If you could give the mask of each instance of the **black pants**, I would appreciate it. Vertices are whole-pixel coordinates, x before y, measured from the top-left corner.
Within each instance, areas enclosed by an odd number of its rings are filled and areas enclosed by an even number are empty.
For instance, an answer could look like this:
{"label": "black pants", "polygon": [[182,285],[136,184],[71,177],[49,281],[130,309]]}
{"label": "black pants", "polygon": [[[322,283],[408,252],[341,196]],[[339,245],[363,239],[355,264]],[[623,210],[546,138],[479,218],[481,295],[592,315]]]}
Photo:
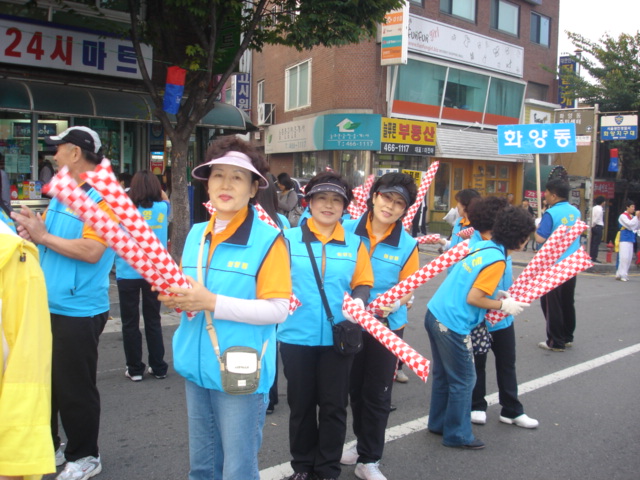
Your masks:
{"label": "black pants", "polygon": [[[518,387],[515,364],[516,358],[515,331],[513,323],[509,327],[491,332],[492,341],[491,348],[494,354],[500,406],[502,406],[501,417],[516,418],[524,413],[524,409],[518,398]],[[474,356],[477,379],[472,395],[472,410],[486,411],[488,405],[485,399],[486,393],[486,366],[488,353]]]}
{"label": "black pants", "polygon": [[576,319],[574,301],[574,297],[577,278],[574,277],[567,281],[540,298],[542,308],[546,321],[547,339],[547,343],[550,347],[557,348],[565,348],[566,342],[573,342],[576,325]]}
{"label": "black pants", "polygon": [[592,226],[592,232],[590,248],[590,256],[593,261],[597,259],[599,246],[602,240],[603,226],[599,225]]}
{"label": "black pants", "polygon": [[[350,401],[353,417],[353,429],[357,439],[358,463],[371,463],[379,461],[382,457],[385,439],[385,431],[390,411],[391,397],[394,375],[397,362],[397,358],[370,334],[364,331],[363,336],[363,350],[355,356],[350,379]],[[394,331],[401,338],[405,329]]]}
{"label": "black pants", "polygon": [[68,461],[74,461],[87,456],[98,456],[98,438],[100,418],[100,396],[96,385],[99,337],[103,330],[108,317],[108,311],[92,317],[72,317],[55,314],[51,314],[53,344],[52,367],[52,407],[51,426],[55,450],[60,446],[60,438],[58,434],[58,413],[67,438],[65,456]]}
{"label": "black pants", "polygon": [[290,409],[289,434],[290,451],[293,458],[291,465],[295,472],[315,473],[319,478],[338,478],[341,471],[340,460],[345,439],[349,381],[349,377],[354,356],[343,356],[334,351],[332,346],[309,346],[281,343],[280,348],[287,385],[287,398]]}
{"label": "black pants", "polygon": [[149,283],[142,279],[118,279],[117,283],[119,296],[122,325],[123,343],[127,367],[130,375],[143,375],[146,366],[142,359],[142,337],[139,326],[140,316],[139,311],[140,293],[142,297],[142,310],[144,322],[149,364],[155,375],[166,375],[168,366],[164,359],[165,352],[162,333],[160,309],[162,304],[157,300],[158,292],[153,292]]}

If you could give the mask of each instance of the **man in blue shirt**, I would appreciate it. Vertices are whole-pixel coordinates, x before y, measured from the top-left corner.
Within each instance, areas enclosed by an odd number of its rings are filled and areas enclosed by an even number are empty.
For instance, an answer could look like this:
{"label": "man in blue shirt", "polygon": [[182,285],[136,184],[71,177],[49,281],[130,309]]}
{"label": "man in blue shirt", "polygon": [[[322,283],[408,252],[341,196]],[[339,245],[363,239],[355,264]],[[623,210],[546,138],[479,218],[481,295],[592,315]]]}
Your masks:
{"label": "man in blue shirt", "polygon": [[[547,340],[538,344],[539,348],[557,352],[561,352],[572,345],[576,323],[574,296],[576,284],[576,276],[541,297],[541,306],[546,319],[547,329]],[[547,183],[544,197],[548,207],[543,216],[535,236],[537,243],[543,243],[561,224],[570,227],[580,218],[580,211],[567,202],[571,186],[566,181],[559,179],[553,179]],[[579,236],[561,256],[558,261],[562,260],[576,251],[580,246]]]}

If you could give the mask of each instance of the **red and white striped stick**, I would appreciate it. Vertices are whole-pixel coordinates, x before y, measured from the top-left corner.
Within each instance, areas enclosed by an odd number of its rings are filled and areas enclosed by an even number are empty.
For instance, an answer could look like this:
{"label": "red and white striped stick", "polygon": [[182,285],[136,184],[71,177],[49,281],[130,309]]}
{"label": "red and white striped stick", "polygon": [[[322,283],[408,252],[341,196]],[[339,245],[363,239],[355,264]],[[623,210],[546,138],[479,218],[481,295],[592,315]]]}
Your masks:
{"label": "red and white striped stick", "polygon": [[360,210],[356,203],[352,201],[347,207],[347,211],[352,219],[356,219],[360,217]]}
{"label": "red and white striped stick", "polygon": [[289,315],[291,315],[303,304],[300,301],[292,291],[289,302]]}
{"label": "red and white striped stick", "polygon": [[416,238],[418,244],[433,244],[438,243],[438,242],[440,238],[440,234],[431,234],[427,235],[424,235],[419,237],[415,237],[415,240]]}
{"label": "red and white striped stick", "polygon": [[253,206],[256,208],[258,214],[258,218],[269,225],[279,230],[281,230],[276,223],[266,211],[259,203],[257,203]]}
{"label": "red and white striped stick", "polygon": [[535,277],[539,272],[543,272],[552,267],[560,257],[575,240],[580,235],[587,229],[587,224],[579,220],[570,229],[561,224],[548,238],[540,249],[510,287],[509,291],[517,295],[527,290],[531,279]]}
{"label": "red and white striped stick", "polygon": [[436,175],[439,165],[439,161],[434,161],[429,167],[418,189],[416,200],[413,205],[411,205],[403,219],[403,226],[405,230],[410,230],[414,217],[422,202],[432,182]]}
{"label": "red and white striped stick", "polygon": [[374,311],[381,307],[393,304],[395,301],[400,299],[414,291],[425,283],[463,258],[469,253],[468,241],[463,241],[434,259],[401,282],[396,285],[379,296],[367,306],[367,311]]}
{"label": "red and white striped stick", "polygon": [[138,243],[155,268],[170,285],[182,288],[191,288],[191,286],[175,261],[144,219],[127,194],[122,188],[114,175],[109,160],[105,159],[92,171],[84,173],[82,177],[100,193],[103,199],[109,206],[122,225],[129,233],[134,241]]}
{"label": "red and white striped stick", "polygon": [[456,234],[459,237],[464,239],[468,239],[469,238],[474,234],[475,230],[473,227],[468,227],[464,229],[463,229]]}
{"label": "red and white striped stick", "polygon": [[144,253],[141,247],[122,230],[117,223],[88,196],[77,184],[73,178],[69,175],[67,167],[63,167],[43,189],[43,193],[48,193],[73,210],[82,221],[93,227],[98,235],[105,240],[110,247],[139,273],[151,284],[156,286],[165,292],[170,286],[156,270]]}
{"label": "red and white striped stick", "polygon": [[[581,248],[560,262],[543,271],[539,271],[535,277],[529,278],[528,288],[515,290],[513,292],[511,287],[508,292],[513,298],[519,301],[530,303],[539,298],[581,272],[593,266],[589,255]],[[507,317],[507,313],[497,310],[489,310],[484,319],[493,325]]]}
{"label": "red and white striped stick", "polygon": [[210,201],[210,200],[208,201],[203,203],[203,205],[209,214],[212,215],[216,212],[215,207],[213,207]]}
{"label": "red and white striped stick", "polygon": [[370,313],[359,307],[347,293],[345,293],[343,303],[343,308],[369,333],[379,342],[393,354],[407,365],[422,381],[426,383],[430,370],[430,362],[411,347],[380,322],[373,317]]}

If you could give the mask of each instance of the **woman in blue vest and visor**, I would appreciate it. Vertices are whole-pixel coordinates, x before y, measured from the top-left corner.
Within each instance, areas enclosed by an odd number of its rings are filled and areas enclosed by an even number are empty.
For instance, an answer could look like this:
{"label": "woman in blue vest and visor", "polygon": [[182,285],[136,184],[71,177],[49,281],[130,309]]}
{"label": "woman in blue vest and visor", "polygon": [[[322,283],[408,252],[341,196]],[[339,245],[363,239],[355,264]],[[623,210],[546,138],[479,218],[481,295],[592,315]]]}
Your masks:
{"label": "woman in blue vest and visor", "polygon": [[[159,379],[166,378],[168,365],[164,360],[165,351],[162,332],[160,308],[161,303],[158,299],[158,293],[151,290],[151,285],[121,257],[117,256],[115,260],[116,274],[122,323],[123,343],[126,361],[125,376],[135,382],[142,381],[146,366],[142,360],[142,337],[139,327],[139,305],[141,296],[149,365],[148,373]],[[166,247],[169,210],[169,203],[157,177],[149,171],[138,171],[133,177],[128,192],[133,203],[137,206],[140,213],[162,244]]]}
{"label": "woman in blue vest and visor", "polygon": [[[402,220],[408,209],[416,200],[417,190],[413,178],[403,173],[387,173],[375,182],[367,202],[368,210],[358,219],[344,222],[344,229],[360,236],[368,250],[374,274],[374,286],[371,292],[372,299],[385,292],[415,272],[420,267],[417,241],[404,231]],[[385,431],[390,410],[392,386],[398,359],[371,335],[364,331],[363,350],[356,354],[351,373],[350,386],[350,401],[353,417],[353,428],[358,443],[344,452],[341,459],[342,464],[352,465],[357,463],[355,473],[358,478],[384,480],[384,475],[380,472],[378,464],[382,456],[385,439]],[[411,293],[376,314],[398,337],[402,337],[407,320],[407,309],[405,305],[411,297]]]}
{"label": "woman in blue vest and visor", "polygon": [[206,181],[211,203],[216,210],[209,222],[194,225],[186,240],[182,258],[182,268],[193,288],[169,288],[176,296],[159,296],[169,308],[179,308],[184,312],[196,312],[195,317],[190,319],[183,313],[180,325],[173,338],[174,369],[186,379],[186,396],[189,424],[190,480],[259,480],[258,456],[270,388],[275,378],[276,324],[286,320],[291,292],[291,282],[288,251],[280,231],[259,219],[253,204],[259,188],[265,188],[268,165],[253,146],[235,137],[227,137],[212,143],[206,155],[208,161],[192,170],[193,177]]}
{"label": "woman in blue vest and visor", "polygon": [[428,427],[430,432],[443,436],[444,446],[472,449],[484,449],[484,443],[473,436],[470,417],[472,393],[476,380],[470,331],[484,319],[488,309],[502,310],[510,315],[518,315],[527,304],[509,297],[501,300],[492,298],[505,272],[510,251],[521,249],[534,229],[533,219],[522,209],[509,206],[498,214],[494,224],[492,239],[479,241],[472,246],[469,255],[455,264],[428,304],[425,326],[429,336],[433,359],[431,376],[433,380]]}
{"label": "woman in blue vest and visor", "polygon": [[[287,385],[287,398],[290,409],[289,438],[294,473],[290,480],[337,479],[341,473],[340,460],[345,437],[350,369],[353,362],[353,355],[344,356],[334,350],[330,314],[336,324],[349,318],[342,313],[343,296],[347,291],[362,307],[368,302],[370,289],[373,284],[373,274],[367,249],[359,236],[344,229],[340,222],[344,210],[351,200],[351,191],[345,180],[335,172],[326,172],[312,178],[305,189],[311,216],[302,226],[284,231],[290,244],[291,270],[294,293],[302,304],[278,329],[278,337]],[[315,262],[331,313],[326,312],[312,263]]]}

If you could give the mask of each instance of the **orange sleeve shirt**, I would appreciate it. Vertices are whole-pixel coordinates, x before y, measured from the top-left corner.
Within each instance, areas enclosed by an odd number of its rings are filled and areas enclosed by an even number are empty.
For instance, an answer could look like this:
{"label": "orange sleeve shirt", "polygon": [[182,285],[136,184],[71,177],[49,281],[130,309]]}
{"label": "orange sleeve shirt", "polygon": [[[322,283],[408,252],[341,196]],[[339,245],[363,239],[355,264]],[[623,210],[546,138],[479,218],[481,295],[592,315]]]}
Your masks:
{"label": "orange sleeve shirt", "polygon": [[473,285],[473,287],[482,291],[488,295],[492,295],[495,291],[500,281],[504,274],[506,267],[506,262],[502,261],[498,261],[484,268],[478,275]]}

